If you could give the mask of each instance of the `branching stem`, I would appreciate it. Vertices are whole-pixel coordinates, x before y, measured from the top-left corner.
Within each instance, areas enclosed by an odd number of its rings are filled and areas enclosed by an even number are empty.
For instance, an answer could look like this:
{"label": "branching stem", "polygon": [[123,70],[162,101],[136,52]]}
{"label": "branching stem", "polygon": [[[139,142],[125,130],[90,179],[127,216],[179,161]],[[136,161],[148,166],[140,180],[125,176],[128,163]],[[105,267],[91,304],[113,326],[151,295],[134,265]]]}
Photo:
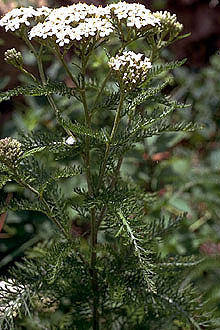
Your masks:
{"label": "branching stem", "polygon": [[38,198],[44,206],[46,211],[45,213],[48,217],[59,229],[68,240],[70,238],[58,220],[51,214],[51,210],[47,202],[40,192],[33,187],[29,184],[25,182],[17,176],[16,177],[16,182],[18,183],[22,186],[28,189],[38,197]]}

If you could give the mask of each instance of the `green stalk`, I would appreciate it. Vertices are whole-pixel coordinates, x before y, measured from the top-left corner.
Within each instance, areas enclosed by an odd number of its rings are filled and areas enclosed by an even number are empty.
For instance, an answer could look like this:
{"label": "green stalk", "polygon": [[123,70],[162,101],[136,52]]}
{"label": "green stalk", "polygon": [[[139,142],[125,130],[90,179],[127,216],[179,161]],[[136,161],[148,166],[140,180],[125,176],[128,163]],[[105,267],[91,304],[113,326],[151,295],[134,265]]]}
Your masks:
{"label": "green stalk", "polygon": [[29,72],[24,68],[21,66],[18,67],[20,71],[21,71],[26,75],[32,79],[35,83],[38,83],[38,81],[34,75]]}
{"label": "green stalk", "polygon": [[50,220],[55,224],[67,239],[69,239],[69,237],[65,230],[64,229],[61,225],[59,221],[53,216],[51,215],[51,211],[49,206],[47,202],[39,191],[38,191],[33,187],[19,178],[20,177],[16,177],[15,179],[17,183],[18,183],[22,186],[28,189],[38,197],[38,198],[45,207],[45,208],[47,211],[45,213]]}
{"label": "green stalk", "polygon": [[59,48],[57,46],[56,51],[56,53],[58,57],[59,61],[60,60],[64,67],[67,73],[74,84],[77,88],[81,88],[80,87],[77,81],[74,77],[69,69],[67,64],[66,63],[64,59],[64,56],[59,52]]}
{"label": "green stalk", "polygon": [[[45,85],[47,84],[43,66],[42,60],[41,58],[43,46],[41,46],[39,53],[36,58],[37,60],[38,68],[41,80],[44,86]],[[60,115],[59,111],[56,105],[52,96],[50,94],[46,96],[51,107],[55,113],[56,117],[58,122],[60,122],[60,118],[59,120]],[[72,136],[68,129],[64,128],[64,129],[69,136]]]}
{"label": "green stalk", "polygon": [[[110,142],[107,144],[104,158],[103,165],[100,170],[99,180],[98,185],[98,190],[100,189],[104,175],[107,162],[110,150],[110,147],[113,140],[114,140],[118,125],[120,120],[120,116],[123,104],[124,98],[124,92],[122,92],[120,98],[119,104],[113,127],[110,138]],[[118,160],[117,167],[116,165],[115,171],[110,187],[110,191],[112,191],[115,187],[122,163],[124,154],[123,156],[123,153]],[[97,231],[100,226],[104,216],[107,209],[107,205],[104,205],[101,210],[100,214],[97,220]]]}
{"label": "green stalk", "polygon": [[[43,45],[41,45],[39,52],[39,53],[36,51],[34,47],[29,40],[25,34],[24,33],[23,38],[27,45],[31,50],[35,56],[37,61],[38,68],[41,80],[44,86],[45,84],[46,86],[46,79],[44,71],[41,56],[42,58]],[[52,95],[48,95],[46,96],[51,107],[55,113],[56,117],[59,123],[59,112],[58,108],[57,108],[53,98]],[[72,136],[69,131],[64,128],[66,132],[69,136]]]}
{"label": "green stalk", "polygon": [[[118,160],[117,166],[116,166],[110,187],[110,193],[113,190],[117,182],[117,179],[119,174],[123,159],[124,155],[122,154]],[[107,209],[107,205],[104,205],[101,210],[100,214],[97,220],[97,231],[100,226],[102,222],[104,216]]]}
{"label": "green stalk", "polygon": [[121,112],[123,105],[125,95],[124,92],[121,92],[119,104],[115,118],[112,130],[109,141],[107,142],[106,147],[104,158],[102,165],[100,169],[99,178],[97,189],[98,191],[101,187],[105,172],[110,150],[111,145],[114,140],[116,133],[121,117]]}
{"label": "green stalk", "polygon": [[94,102],[94,110],[96,106],[101,95],[108,80],[111,74],[111,70],[110,70],[103,81],[102,85],[101,86],[100,91],[98,93]]}
{"label": "green stalk", "polygon": [[[93,294],[93,304],[92,308],[93,318],[93,330],[99,330],[99,316],[98,312],[99,298],[98,275],[96,267],[97,257],[96,247],[97,245],[97,234],[96,221],[95,210],[93,207],[90,212],[91,214],[91,259],[90,263],[91,271],[91,278]],[[91,115],[89,112],[86,96],[85,82],[86,70],[86,65],[90,56],[88,54],[85,58],[84,49],[82,49],[82,55],[81,53],[82,63],[82,88],[80,91],[82,103],[84,108],[85,118],[85,124],[91,129]],[[94,197],[93,184],[91,174],[91,170],[90,147],[90,137],[85,137],[85,154],[84,159],[86,171],[86,175],[88,190],[90,197]]]}
{"label": "green stalk", "polygon": [[[82,88],[80,91],[81,96],[81,100],[83,105],[85,116],[85,123],[89,129],[90,127],[91,129],[91,118],[88,107],[86,96],[85,86],[86,66],[88,59],[85,59],[85,57],[83,51],[82,52]],[[89,195],[93,198],[93,187],[91,175],[90,162],[90,137],[86,136],[85,141],[85,158],[84,156],[85,163],[87,182]]]}

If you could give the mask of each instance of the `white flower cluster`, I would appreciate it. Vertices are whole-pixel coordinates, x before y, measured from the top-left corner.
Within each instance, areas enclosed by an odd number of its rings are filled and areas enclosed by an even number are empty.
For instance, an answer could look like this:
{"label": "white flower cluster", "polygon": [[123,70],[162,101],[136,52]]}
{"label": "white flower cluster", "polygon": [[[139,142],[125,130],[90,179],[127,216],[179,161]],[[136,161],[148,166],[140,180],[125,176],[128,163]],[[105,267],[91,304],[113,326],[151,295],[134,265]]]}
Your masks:
{"label": "white flower cluster", "polygon": [[[7,306],[1,306],[0,309],[0,317],[2,316],[6,316],[10,318],[15,317],[16,317],[18,313],[18,309],[21,307],[21,303],[17,301],[17,299],[13,300],[9,300],[11,301],[7,302]],[[24,290],[24,288],[22,285],[18,287],[16,286],[14,286],[13,282],[10,278],[8,281],[9,282],[1,281],[0,282],[0,286],[1,296],[3,296],[5,294],[7,297],[7,292],[8,292],[16,294],[19,299],[20,297]],[[8,291],[4,293],[3,292],[7,290]]]}
{"label": "white flower cluster", "polygon": [[124,20],[126,25],[129,27],[134,27],[138,29],[151,25],[151,26],[155,26],[156,24],[160,24],[160,20],[152,15],[151,11],[150,10],[145,8],[145,6],[137,3],[132,3],[120,2],[118,3],[109,5],[111,11],[119,21]]}
{"label": "white flower cluster", "polygon": [[109,10],[101,7],[97,7],[93,5],[89,5],[81,3],[77,3],[67,7],[61,7],[53,10],[43,23],[39,23],[34,27],[32,29],[29,34],[29,38],[31,39],[35,37],[46,39],[49,37],[55,37],[56,41],[61,47],[73,40],[80,40],[86,38],[97,36],[102,38],[107,36],[114,31],[113,25],[109,22]]}
{"label": "white flower cluster", "polygon": [[148,71],[152,66],[152,65],[148,57],[145,57],[144,54],[138,53],[139,54],[132,52],[134,51],[125,51],[121,55],[117,55],[114,57],[112,57],[108,63],[111,69],[115,71],[119,78],[123,83],[125,85],[126,91],[130,90],[142,83],[146,80],[147,75]]}
{"label": "white flower cluster", "polygon": [[124,0],[117,3],[108,5],[106,7],[91,5],[84,3],[79,3],[68,6],[53,9],[45,7],[40,8],[36,8],[31,7],[14,9],[5,15],[0,21],[0,26],[4,26],[7,31],[17,31],[22,27],[27,27],[29,39],[36,38],[45,40],[48,39],[56,42],[61,47],[71,44],[71,42],[93,38],[96,40],[107,37],[116,29],[122,34],[128,32],[131,38],[131,30],[136,34],[144,34],[150,28],[156,26],[161,28],[164,26],[173,29],[176,34],[182,25],[176,21],[176,16],[166,12],[159,12],[153,13],[143,5],[138,3],[126,3]]}
{"label": "white flower cluster", "polygon": [[79,3],[64,7],[52,9],[45,7],[34,9],[33,7],[14,9],[3,17],[0,21],[0,26],[4,26],[6,30],[14,31],[19,29],[21,25],[29,27],[29,39],[36,38],[46,39],[49,38],[56,41],[57,44],[61,47],[73,41],[78,41],[85,38],[89,38],[93,37],[100,38],[108,37],[115,29],[114,24],[122,20],[127,27],[133,27],[137,30],[147,26],[155,26],[156,24],[160,24],[160,20],[152,15],[153,14],[143,5],[135,3],[118,2],[120,3],[108,5],[105,7],[92,5],[88,5],[84,3]]}
{"label": "white flower cluster", "polygon": [[10,30],[11,31],[15,31],[19,29],[21,25],[31,26],[31,19],[36,18],[34,17],[46,16],[50,13],[52,9],[45,7],[43,7],[35,9],[31,6],[26,8],[24,7],[20,8],[16,8],[6,14],[0,21],[0,26],[4,26],[6,31]]}

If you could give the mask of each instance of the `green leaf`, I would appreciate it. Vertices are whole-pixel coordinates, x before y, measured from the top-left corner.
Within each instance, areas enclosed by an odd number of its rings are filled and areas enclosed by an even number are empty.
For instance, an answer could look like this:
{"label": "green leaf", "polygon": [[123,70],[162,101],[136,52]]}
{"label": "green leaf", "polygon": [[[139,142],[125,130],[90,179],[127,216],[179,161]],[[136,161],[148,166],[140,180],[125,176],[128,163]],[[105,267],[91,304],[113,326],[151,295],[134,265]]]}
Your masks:
{"label": "green leaf", "polygon": [[46,149],[46,146],[41,146],[43,147],[37,147],[27,151],[23,153],[23,154],[20,159],[29,157],[36,153],[40,152]]}
{"label": "green leaf", "polygon": [[45,86],[41,85],[34,85],[23,87],[20,86],[8,91],[0,93],[0,102],[5,101],[10,99],[11,97],[20,95],[31,96],[46,96],[52,94],[56,94],[69,97],[69,98],[74,95],[75,91],[71,88],[67,87],[64,83],[60,82],[48,82]]}
{"label": "green leaf", "polygon": [[29,201],[28,199],[23,198],[19,198],[13,197],[10,202],[10,203],[6,205],[5,202],[6,201],[1,201],[0,208],[3,211],[25,211],[40,211],[38,212],[46,213],[46,211],[43,205],[37,199]]}
{"label": "green leaf", "polygon": [[73,135],[85,137],[86,136],[88,136],[94,139],[104,142],[106,142],[106,135],[104,130],[101,130],[99,131],[91,129],[77,122],[73,123],[67,118],[63,118],[59,113],[58,117],[61,124],[65,129],[70,131]]}
{"label": "green leaf", "polygon": [[199,124],[190,122],[183,121],[176,124],[170,124],[166,121],[164,121],[159,124],[157,123],[153,126],[148,129],[143,131],[140,135],[142,138],[151,137],[155,135],[159,135],[164,132],[174,132],[183,131],[192,132],[203,128],[201,127],[204,127]]}
{"label": "green leaf", "polygon": [[149,71],[148,76],[147,82],[148,82],[158,75],[162,73],[179,67],[183,65],[187,60],[188,59],[184,59],[180,61],[174,61],[169,63],[158,65],[153,66]]}
{"label": "green leaf", "polygon": [[175,41],[183,39],[188,37],[191,36],[191,32],[189,33],[188,33],[181,35],[176,38],[175,37]]}
{"label": "green leaf", "polygon": [[54,173],[53,179],[56,180],[64,178],[70,178],[83,173],[83,168],[80,166],[73,165],[72,167],[65,167],[61,169],[56,170],[55,175]]}
{"label": "green leaf", "polygon": [[138,93],[139,94],[135,97],[132,97],[132,93],[131,96],[131,102],[127,102],[131,104],[129,104],[129,108],[133,108],[145,102],[149,99],[150,99],[154,96],[158,94],[170,83],[170,79],[169,79],[162,84],[157,87],[150,87],[146,89],[148,90],[144,90]]}

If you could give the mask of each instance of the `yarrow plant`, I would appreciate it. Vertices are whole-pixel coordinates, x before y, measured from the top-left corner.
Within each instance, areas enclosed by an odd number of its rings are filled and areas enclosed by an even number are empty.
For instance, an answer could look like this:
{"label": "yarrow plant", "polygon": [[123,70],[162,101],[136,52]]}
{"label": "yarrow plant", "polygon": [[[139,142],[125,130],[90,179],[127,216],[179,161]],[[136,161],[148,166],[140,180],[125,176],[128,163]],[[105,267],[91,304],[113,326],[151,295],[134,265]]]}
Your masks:
{"label": "yarrow plant", "polygon": [[[35,56],[40,76],[34,76],[25,68],[21,53],[12,48],[5,53],[5,60],[27,75],[28,85],[0,93],[1,102],[19,94],[46,97],[57,121],[56,131],[35,131],[16,139],[9,137],[0,140],[0,152],[1,188],[9,181],[13,181],[23,188],[23,195],[15,193],[10,202],[6,203],[3,188],[0,203],[2,212],[9,210],[25,210],[41,212],[55,225],[54,239],[38,249],[38,258],[23,260],[12,272],[9,280],[5,279],[0,302],[1,324],[5,329],[19,329],[20,320],[27,326],[30,316],[37,329],[161,329],[167,324],[169,329],[176,329],[175,323],[182,329],[188,326],[199,329],[206,324],[206,316],[201,313],[203,302],[192,286],[184,286],[185,268],[193,267],[199,262],[190,257],[163,258],[158,254],[157,242],[180,223],[184,215],[175,216],[170,214],[155,220],[148,210],[157,200],[157,194],[146,192],[135,182],[121,173],[123,162],[128,152],[151,136],[173,131],[193,131],[199,126],[188,122],[173,122],[171,114],[175,109],[187,107],[162,93],[170,79],[161,82],[160,74],[180,66],[184,61],[159,64],[160,49],[181,38],[182,25],[178,22],[176,16],[167,12],[152,12],[139,3],[118,2],[102,7],[80,3],[58,8],[16,8],[1,18],[0,25],[24,40],[29,49]],[[64,81],[51,81],[44,70],[44,55],[50,53],[56,56],[66,73],[71,84],[67,86]],[[72,113],[67,117],[64,110],[58,106],[56,94],[73,102]],[[92,61],[101,53],[103,76],[101,81],[97,80],[98,75],[92,71]],[[78,176],[86,179],[86,188],[74,186],[72,178]],[[66,179],[70,192],[67,197],[61,191],[60,179]],[[53,167],[41,157],[41,153],[53,159]],[[144,54],[138,51],[140,40],[142,47]],[[88,78],[89,72],[93,74],[92,81]],[[83,111],[83,116],[77,116],[78,111]]]}

